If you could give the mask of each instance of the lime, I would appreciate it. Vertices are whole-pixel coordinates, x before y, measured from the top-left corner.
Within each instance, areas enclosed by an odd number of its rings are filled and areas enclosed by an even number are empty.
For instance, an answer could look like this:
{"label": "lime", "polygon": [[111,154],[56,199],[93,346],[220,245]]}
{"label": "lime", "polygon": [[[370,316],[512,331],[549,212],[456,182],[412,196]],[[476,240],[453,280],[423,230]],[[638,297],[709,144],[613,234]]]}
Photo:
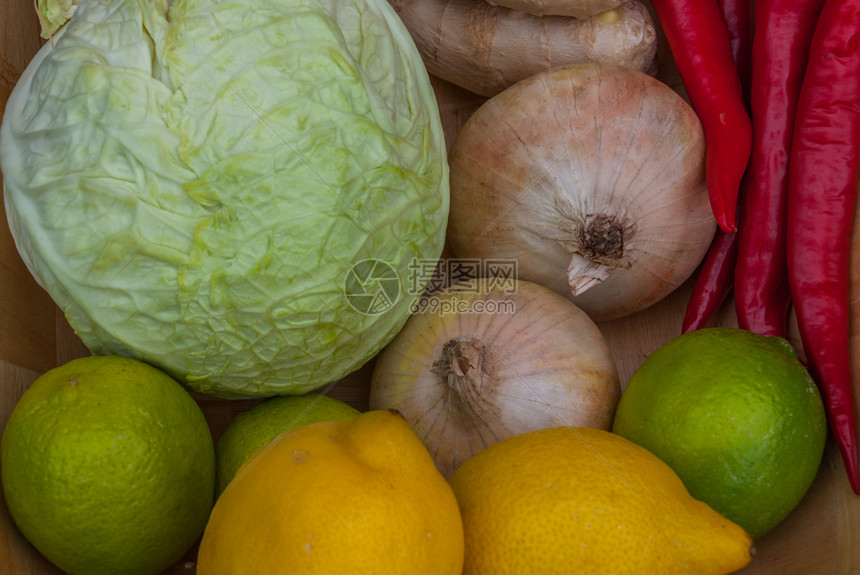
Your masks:
{"label": "lime", "polygon": [[71,361],[40,376],[22,395],[5,427],[0,448],[0,469],[5,497],[10,513],[22,533],[47,559],[69,574],[79,575],[143,575],[160,573],[182,556],[202,534],[213,504],[215,462],[212,437],[200,407],[179,383],[148,364],[117,356],[92,356]]}
{"label": "lime", "polygon": [[650,450],[676,471],[691,494],[745,529],[755,539],[775,527],[797,505],[810,486],[822,460],[827,428],[824,409],[818,388],[786,339],[764,336],[732,328],[708,328],[688,333],[673,339],[652,353],[633,375],[617,407],[613,431]]}
{"label": "lime", "polygon": [[220,496],[242,464],[285,432],[305,425],[322,421],[351,421],[360,415],[359,411],[342,401],[325,395],[310,393],[305,395],[295,396],[278,396],[262,401],[248,410],[237,415],[229,424],[216,443],[217,481],[216,493]]}

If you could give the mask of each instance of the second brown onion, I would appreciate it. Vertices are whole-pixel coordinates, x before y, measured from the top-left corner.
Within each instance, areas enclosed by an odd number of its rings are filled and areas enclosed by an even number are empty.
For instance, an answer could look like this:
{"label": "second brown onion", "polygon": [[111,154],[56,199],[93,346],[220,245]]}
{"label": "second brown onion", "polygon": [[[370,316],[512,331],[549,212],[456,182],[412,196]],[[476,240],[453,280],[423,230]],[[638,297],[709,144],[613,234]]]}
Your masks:
{"label": "second brown onion", "polygon": [[615,319],[641,310],[664,298],[692,275],[706,252],[716,230],[705,183],[705,146],[701,124],[690,106],[666,84],[641,72],[592,64],[557,67],[524,80],[484,103],[458,132],[450,152],[451,207],[448,231],[448,243],[457,258],[518,261],[518,278],[538,283],[565,295],[597,321]]}
{"label": "second brown onion", "polygon": [[597,325],[570,301],[543,287],[529,282],[479,280],[451,285],[444,293],[427,296],[396,338],[377,357],[370,390],[370,409],[396,409],[408,420],[429,451],[443,475],[449,476],[469,457],[504,438],[538,429],[556,426],[610,428],[621,390],[618,374],[610,349]]}

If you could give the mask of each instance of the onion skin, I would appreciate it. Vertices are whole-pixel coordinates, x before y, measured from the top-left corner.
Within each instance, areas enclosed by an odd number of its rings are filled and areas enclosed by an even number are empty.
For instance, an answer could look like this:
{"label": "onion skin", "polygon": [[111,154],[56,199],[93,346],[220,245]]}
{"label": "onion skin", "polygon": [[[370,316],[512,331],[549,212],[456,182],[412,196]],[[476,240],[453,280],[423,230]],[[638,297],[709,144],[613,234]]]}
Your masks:
{"label": "onion skin", "polygon": [[524,80],[485,102],[456,135],[449,156],[452,200],[448,231],[449,247],[458,258],[517,260],[517,278],[541,284],[569,298],[596,321],[608,321],[640,311],[664,298],[691,276],[706,253],[716,228],[705,184],[705,144],[701,124],[691,107],[664,83],[638,71],[590,63],[553,68]]}
{"label": "onion skin", "polygon": [[434,459],[441,473],[448,478],[464,461],[486,447],[508,437],[533,430],[561,425],[610,429],[621,391],[617,369],[609,348],[597,325],[571,302],[548,289],[528,282],[516,282],[513,291],[480,280],[471,291],[448,290],[437,297],[442,307],[474,310],[484,308],[485,312],[434,313],[427,311],[413,314],[399,334],[377,358],[371,381],[369,409],[395,409],[407,419]]}

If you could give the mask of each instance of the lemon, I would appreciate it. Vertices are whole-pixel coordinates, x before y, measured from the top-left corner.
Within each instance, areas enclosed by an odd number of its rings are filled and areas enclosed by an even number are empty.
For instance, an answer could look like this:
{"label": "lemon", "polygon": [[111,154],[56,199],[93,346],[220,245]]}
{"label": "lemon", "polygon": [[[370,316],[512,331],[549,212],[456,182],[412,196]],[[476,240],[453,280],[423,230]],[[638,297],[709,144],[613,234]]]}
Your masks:
{"label": "lemon", "polygon": [[146,363],[115,356],[93,356],[71,361],[42,375],[23,394],[6,424],[0,447],[0,468],[4,493],[11,515],[25,537],[51,562],[72,575],[143,575],[159,573],[180,558],[201,535],[213,503],[214,481],[214,449],[209,428],[198,405],[176,381]]}
{"label": "lemon", "polygon": [[673,574],[679,573],[724,574],[738,570],[750,562],[751,539],[743,530],[689,495],[678,476],[652,453],[615,434],[595,428],[555,427],[515,436],[487,448],[464,463],[450,479],[462,513],[466,544],[464,575]]}
{"label": "lemon", "polygon": [[795,507],[811,485],[822,459],[827,432],[824,408],[815,383],[787,340],[730,328],[710,328],[691,332],[669,341],[646,359],[631,379],[617,409],[613,430],[655,453],[675,470],[694,497],[702,500],[758,538],[774,527]]}
{"label": "lemon", "polygon": [[334,420],[352,421],[361,413],[344,402],[321,394],[310,393],[302,396],[281,396],[268,399],[237,415],[227,426],[215,445],[217,476],[216,494],[220,495],[243,463],[261,449],[285,432],[314,422]]}
{"label": "lemon", "polygon": [[351,422],[332,421],[309,424],[282,435],[245,463],[216,503],[200,543],[197,575],[310,574],[461,575],[464,549],[462,524],[454,494],[409,424],[398,413],[378,410],[366,412]]}

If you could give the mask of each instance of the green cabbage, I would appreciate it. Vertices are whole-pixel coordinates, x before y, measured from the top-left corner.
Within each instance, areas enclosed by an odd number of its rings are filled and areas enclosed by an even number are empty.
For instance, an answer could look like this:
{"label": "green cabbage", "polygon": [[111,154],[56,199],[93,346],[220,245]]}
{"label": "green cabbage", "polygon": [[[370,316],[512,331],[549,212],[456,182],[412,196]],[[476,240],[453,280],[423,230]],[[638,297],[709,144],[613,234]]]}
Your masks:
{"label": "green cabbage", "polygon": [[54,14],[73,14],[32,61],[9,99],[0,132],[0,159],[8,220],[18,249],[29,269],[64,312],[72,327],[92,352],[122,354],[151,362],[203,393],[229,398],[303,393],[335,381],[363,365],[400,330],[427,279],[414,271],[441,256],[448,209],[448,172],[441,121],[429,78],[409,34],[385,0],[128,0],[83,0],[78,6],[60,2]]}

